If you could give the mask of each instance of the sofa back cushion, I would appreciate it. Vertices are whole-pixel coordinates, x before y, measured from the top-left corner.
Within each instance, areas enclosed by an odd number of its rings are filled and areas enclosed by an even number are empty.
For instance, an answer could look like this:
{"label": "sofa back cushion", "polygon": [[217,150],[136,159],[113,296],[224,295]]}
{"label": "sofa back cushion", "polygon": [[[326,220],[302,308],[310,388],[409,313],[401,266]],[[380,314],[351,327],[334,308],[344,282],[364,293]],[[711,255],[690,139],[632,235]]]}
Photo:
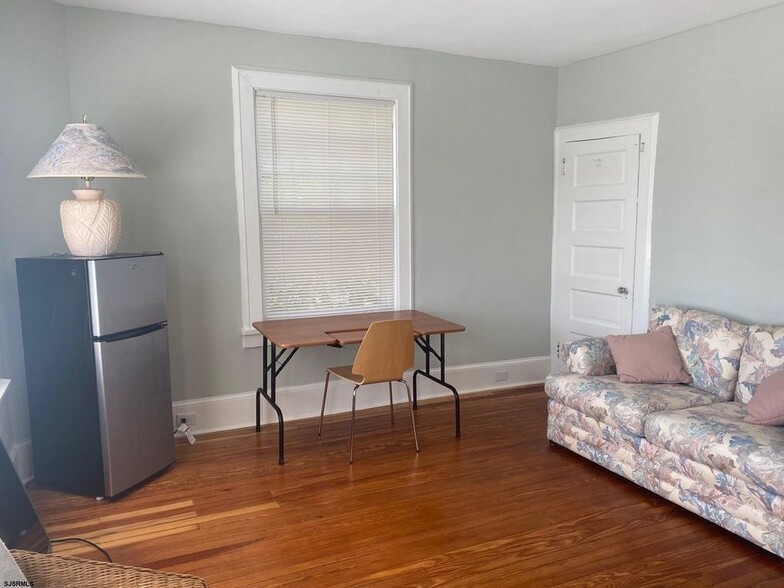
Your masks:
{"label": "sofa back cushion", "polygon": [[719,315],[695,309],[661,305],[652,307],[650,329],[669,325],[672,329],[685,367],[692,379],[692,386],[715,395],[725,400],[733,399],[735,392],[741,355],[747,336],[749,327]]}
{"label": "sofa back cushion", "polygon": [[735,400],[744,404],[748,403],[753,396],[758,385],[767,377],[779,371],[784,370],[784,326],[760,325],[750,327],[749,335],[744,345],[740,363],[739,376],[735,396]]}

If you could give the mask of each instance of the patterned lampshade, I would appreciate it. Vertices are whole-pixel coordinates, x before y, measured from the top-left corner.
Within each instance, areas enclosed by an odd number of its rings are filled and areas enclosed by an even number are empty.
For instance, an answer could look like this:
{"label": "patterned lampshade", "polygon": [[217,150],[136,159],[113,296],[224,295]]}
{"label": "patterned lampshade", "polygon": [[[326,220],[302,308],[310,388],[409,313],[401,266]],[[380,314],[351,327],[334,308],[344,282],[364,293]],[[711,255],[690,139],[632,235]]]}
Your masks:
{"label": "patterned lampshade", "polygon": [[27,178],[59,177],[96,178],[100,177],[119,178],[142,178],[146,177],[112,139],[103,127],[90,123],[80,123],[78,124],[68,124],[29,174]]}

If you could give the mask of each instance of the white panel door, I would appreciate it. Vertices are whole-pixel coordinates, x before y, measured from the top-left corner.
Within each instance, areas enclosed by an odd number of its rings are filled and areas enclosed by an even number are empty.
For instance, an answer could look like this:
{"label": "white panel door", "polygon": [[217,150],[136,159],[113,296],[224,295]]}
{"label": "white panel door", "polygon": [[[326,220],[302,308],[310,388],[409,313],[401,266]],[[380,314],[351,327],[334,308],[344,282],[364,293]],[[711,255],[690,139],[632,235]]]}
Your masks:
{"label": "white panel door", "polygon": [[640,151],[640,135],[567,142],[562,147],[555,207],[553,267],[552,320],[553,338],[557,346],[560,342],[580,337],[630,333],[632,329],[633,290],[635,273],[636,232]]}

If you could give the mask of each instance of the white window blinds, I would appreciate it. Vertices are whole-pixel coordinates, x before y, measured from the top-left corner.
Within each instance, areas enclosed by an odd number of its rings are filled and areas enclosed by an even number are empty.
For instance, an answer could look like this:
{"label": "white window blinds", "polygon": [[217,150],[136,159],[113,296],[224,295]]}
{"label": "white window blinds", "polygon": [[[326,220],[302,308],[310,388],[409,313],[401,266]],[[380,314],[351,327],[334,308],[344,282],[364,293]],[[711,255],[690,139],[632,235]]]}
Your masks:
{"label": "white window blinds", "polygon": [[265,319],[395,309],[397,287],[396,264],[394,116],[394,103],[390,101],[260,92],[255,94],[260,216],[263,314]]}

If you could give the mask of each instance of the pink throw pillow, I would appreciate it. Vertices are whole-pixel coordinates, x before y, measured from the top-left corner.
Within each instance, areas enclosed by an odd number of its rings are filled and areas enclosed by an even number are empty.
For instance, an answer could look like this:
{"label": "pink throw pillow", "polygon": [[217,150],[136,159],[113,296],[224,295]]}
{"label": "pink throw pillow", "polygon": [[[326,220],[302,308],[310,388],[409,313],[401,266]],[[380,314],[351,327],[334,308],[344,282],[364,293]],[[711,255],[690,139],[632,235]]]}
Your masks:
{"label": "pink throw pillow", "polygon": [[765,425],[784,425],[784,371],[779,371],[767,377],[758,385],[752,398],[747,405],[748,414],[743,420],[749,423]]}
{"label": "pink throw pillow", "polygon": [[607,336],[607,341],[615,363],[621,383],[689,383],[692,379],[684,369],[671,326],[664,326],[645,334],[613,336]]}

